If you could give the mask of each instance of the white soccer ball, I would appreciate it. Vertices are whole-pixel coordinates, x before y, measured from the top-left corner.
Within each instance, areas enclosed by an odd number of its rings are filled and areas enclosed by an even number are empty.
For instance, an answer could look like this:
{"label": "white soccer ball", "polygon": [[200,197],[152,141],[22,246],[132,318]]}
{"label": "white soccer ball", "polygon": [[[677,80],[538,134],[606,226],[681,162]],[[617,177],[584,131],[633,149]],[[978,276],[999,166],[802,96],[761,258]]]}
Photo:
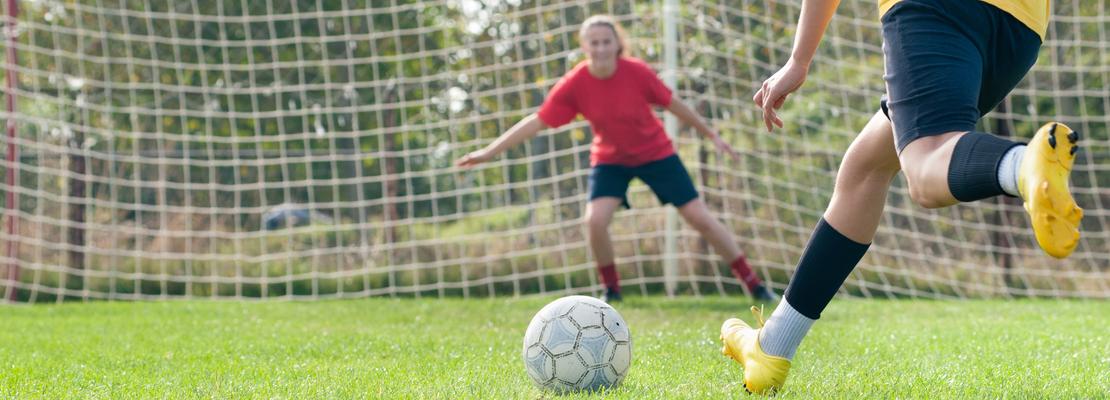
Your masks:
{"label": "white soccer ball", "polygon": [[617,387],[626,375],[630,366],[632,341],[628,327],[621,315],[612,307],[598,299],[584,296],[568,296],[556,300],[548,304],[535,315],[528,326],[523,343],[523,357],[527,373],[539,388],[557,392],[588,391]]}

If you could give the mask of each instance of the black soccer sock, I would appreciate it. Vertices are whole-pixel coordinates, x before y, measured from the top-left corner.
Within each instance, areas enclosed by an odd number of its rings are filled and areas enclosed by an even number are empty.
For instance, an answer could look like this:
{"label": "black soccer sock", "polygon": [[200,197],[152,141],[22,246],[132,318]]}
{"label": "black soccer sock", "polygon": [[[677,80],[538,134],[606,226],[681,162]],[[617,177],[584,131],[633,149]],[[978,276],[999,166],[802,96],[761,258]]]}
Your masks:
{"label": "black soccer sock", "polygon": [[1008,149],[1021,144],[995,135],[977,132],[970,132],[960,138],[954,148],[948,171],[948,183],[950,191],[956,199],[962,202],[969,202],[1006,194],[998,181],[998,172],[999,166]]}
{"label": "black soccer sock", "polygon": [[787,301],[793,308],[806,317],[816,320],[868,249],[870,244],[863,244],[855,242],[838,232],[822,218],[818,223],[803,253],[797,269],[789,284],[784,295]]}

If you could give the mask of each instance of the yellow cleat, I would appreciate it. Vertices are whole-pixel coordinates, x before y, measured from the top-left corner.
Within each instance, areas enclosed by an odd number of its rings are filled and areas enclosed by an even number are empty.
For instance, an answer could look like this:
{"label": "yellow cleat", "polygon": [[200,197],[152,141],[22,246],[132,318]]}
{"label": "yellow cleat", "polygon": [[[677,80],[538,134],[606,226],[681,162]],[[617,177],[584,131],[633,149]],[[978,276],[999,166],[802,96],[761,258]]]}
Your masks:
{"label": "yellow cleat", "polygon": [[730,357],[742,365],[744,372],[744,385],[746,390],[752,393],[767,395],[772,394],[784,385],[790,366],[790,360],[780,357],[768,355],[763,351],[759,342],[759,333],[764,323],[761,311],[754,306],[750,308],[753,314],[759,322],[760,329],[754,329],[743,321],[735,318],[727,319],[722,326],[720,339],[723,343],[722,353]]}
{"label": "yellow cleat", "polygon": [[1080,237],[1078,228],[1082,215],[1082,210],[1075,202],[1070,192],[1068,180],[1078,146],[1079,135],[1064,124],[1053,122],[1045,125],[1039,129],[1028,146],[1019,168],[1018,181],[1018,189],[1024,201],[1024,207],[1030,216],[1036,239],[1045,252],[1056,258],[1064,258],[1071,254],[1077,245]]}

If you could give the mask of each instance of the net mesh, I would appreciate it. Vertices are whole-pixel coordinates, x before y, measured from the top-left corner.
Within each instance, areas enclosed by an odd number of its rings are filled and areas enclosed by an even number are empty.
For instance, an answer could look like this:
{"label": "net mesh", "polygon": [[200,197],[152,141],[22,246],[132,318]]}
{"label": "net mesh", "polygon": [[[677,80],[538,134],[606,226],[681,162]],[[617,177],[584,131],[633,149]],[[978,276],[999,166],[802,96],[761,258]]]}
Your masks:
{"label": "net mesh", "polygon": [[[558,78],[583,58],[576,38],[579,23],[596,12],[615,15],[631,34],[633,54],[675,78],[675,94],[707,119],[743,156],[737,163],[724,158],[687,126],[677,128],[675,143],[710,209],[734,234],[759,274],[781,291],[828,200],[843,150],[873,113],[884,90],[878,14],[874,0],[844,0],[829,29],[807,82],[782,111],[787,128],[766,135],[750,96],[788,57],[801,1],[682,1],[675,16],[676,42],[664,42],[663,2],[487,0],[433,1],[365,0],[292,1],[36,0],[6,8],[4,69],[11,82],[3,91],[14,107],[0,111],[13,135],[3,137],[11,158],[4,162],[4,222],[0,286],[7,301],[38,302],[72,299],[259,298],[320,298],[376,296],[512,296],[535,293],[590,293],[599,288],[582,221],[587,193],[589,126],[582,120],[548,131],[475,169],[453,168],[452,160],[489,142],[539,106]],[[1071,183],[1085,214],[1079,248],[1068,260],[1054,260],[1038,250],[1019,202],[1004,197],[932,211],[913,205],[901,176],[894,182],[874,245],[842,289],[843,294],[870,297],[1110,297],[1110,245],[1110,139],[1107,135],[1110,57],[1106,1],[1053,1],[1054,15],[1038,64],[999,109],[982,120],[982,129],[1023,139],[1049,119],[1064,122],[1085,134]],[[626,293],[662,293],[669,283],[677,294],[730,295],[746,290],[690,226],[678,223],[676,251],[665,249],[665,214],[647,187],[635,182],[630,191],[631,209],[619,212],[610,228]],[[662,64],[665,47],[677,46],[677,65]],[[676,275],[663,273],[667,259],[677,260]]]}

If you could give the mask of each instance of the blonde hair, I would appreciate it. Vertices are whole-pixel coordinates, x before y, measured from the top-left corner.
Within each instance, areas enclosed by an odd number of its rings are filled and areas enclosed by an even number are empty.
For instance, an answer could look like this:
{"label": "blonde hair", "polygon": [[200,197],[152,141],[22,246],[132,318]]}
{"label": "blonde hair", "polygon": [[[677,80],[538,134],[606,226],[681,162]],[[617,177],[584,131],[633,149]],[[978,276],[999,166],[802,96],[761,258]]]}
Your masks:
{"label": "blonde hair", "polygon": [[626,33],[620,24],[610,15],[601,14],[591,16],[584,21],[581,26],[579,32],[580,41],[585,41],[585,36],[588,29],[592,27],[599,26],[609,27],[614,33],[619,45],[618,56],[631,56]]}

